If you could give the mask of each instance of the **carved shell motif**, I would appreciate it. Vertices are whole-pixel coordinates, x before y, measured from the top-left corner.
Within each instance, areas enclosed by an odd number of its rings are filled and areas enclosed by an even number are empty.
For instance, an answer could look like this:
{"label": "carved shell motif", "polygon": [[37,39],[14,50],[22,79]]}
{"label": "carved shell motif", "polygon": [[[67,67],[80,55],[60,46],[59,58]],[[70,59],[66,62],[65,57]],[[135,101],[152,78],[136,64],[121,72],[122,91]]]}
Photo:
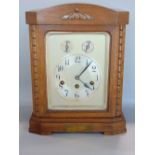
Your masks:
{"label": "carved shell motif", "polygon": [[83,12],[80,12],[79,9],[76,8],[73,13],[68,14],[63,16],[62,19],[67,20],[90,20],[94,18],[94,17],[91,16]]}

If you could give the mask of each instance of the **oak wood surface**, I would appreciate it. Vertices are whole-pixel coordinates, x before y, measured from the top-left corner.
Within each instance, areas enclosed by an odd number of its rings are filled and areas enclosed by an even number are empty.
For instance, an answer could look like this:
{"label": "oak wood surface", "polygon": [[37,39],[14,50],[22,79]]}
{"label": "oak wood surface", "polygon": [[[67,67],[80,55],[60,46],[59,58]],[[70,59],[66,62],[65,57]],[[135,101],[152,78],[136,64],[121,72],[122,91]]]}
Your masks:
{"label": "oak wood surface", "polygon": [[[74,4],[68,4],[60,5],[53,7],[45,8],[47,9],[34,10],[26,12],[26,22],[29,24],[72,24],[79,25],[77,24],[84,25],[114,25],[127,24],[128,22],[128,15],[129,15],[127,11],[124,11],[106,8],[107,7],[102,7],[97,5],[89,4],[80,4],[76,3]],[[81,19],[79,24],[79,20],[75,20],[73,19],[69,20],[65,20],[63,17],[66,15],[71,15],[75,12],[76,14],[78,11],[82,14],[86,14],[91,17],[93,18],[89,20],[89,18],[84,20]]]}
{"label": "oak wood surface", "polygon": [[[106,134],[114,134],[121,133],[126,131],[126,124],[125,119],[122,112],[122,99],[123,77],[124,59],[125,37],[125,26],[128,22],[128,17],[129,13],[125,11],[119,11],[99,6],[88,4],[67,4],[45,9],[26,12],[26,21],[29,25],[30,39],[31,65],[32,81],[33,103],[33,112],[30,121],[30,126],[29,131],[34,133],[43,134],[48,134],[52,132],[103,132]],[[106,32],[110,34],[110,58],[109,69],[108,92],[108,107],[106,111],[70,111],[66,110],[56,111],[48,110],[47,105],[46,65],[45,55],[46,55],[45,43],[44,39],[47,32],[50,31],[73,32]]]}

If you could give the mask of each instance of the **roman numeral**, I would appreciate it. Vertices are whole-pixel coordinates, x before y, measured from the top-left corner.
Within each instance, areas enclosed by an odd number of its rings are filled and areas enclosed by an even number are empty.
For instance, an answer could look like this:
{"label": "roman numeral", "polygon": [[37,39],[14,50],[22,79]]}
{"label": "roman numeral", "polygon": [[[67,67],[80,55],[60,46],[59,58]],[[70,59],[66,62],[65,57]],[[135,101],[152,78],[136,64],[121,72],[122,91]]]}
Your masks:
{"label": "roman numeral", "polygon": [[64,92],[65,92],[65,96],[68,96],[69,90],[65,89]]}
{"label": "roman numeral", "polygon": [[94,64],[92,67],[92,72],[96,72],[96,66]]}
{"label": "roman numeral", "polygon": [[69,63],[69,59],[65,59],[65,64],[66,66],[69,65],[70,61]]}
{"label": "roman numeral", "polygon": [[76,56],[75,61],[75,63],[80,63],[81,59],[81,57],[80,56]]}
{"label": "roman numeral", "polygon": [[58,65],[58,72],[63,71],[64,67],[62,65]]}
{"label": "roman numeral", "polygon": [[59,86],[60,88],[64,88],[63,87],[60,83]]}
{"label": "roman numeral", "polygon": [[74,96],[75,98],[79,98],[80,97],[79,94],[75,93]]}
{"label": "roman numeral", "polygon": [[56,78],[60,80],[60,75],[56,75]]}
{"label": "roman numeral", "polygon": [[85,91],[87,96],[89,96],[89,91],[86,89]]}

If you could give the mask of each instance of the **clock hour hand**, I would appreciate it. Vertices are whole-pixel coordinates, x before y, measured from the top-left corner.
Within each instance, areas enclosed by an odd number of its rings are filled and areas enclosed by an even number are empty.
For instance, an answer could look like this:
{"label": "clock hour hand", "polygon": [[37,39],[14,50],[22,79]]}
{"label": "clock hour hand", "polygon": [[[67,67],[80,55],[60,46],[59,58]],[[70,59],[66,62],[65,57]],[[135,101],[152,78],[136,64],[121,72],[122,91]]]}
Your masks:
{"label": "clock hour hand", "polygon": [[91,64],[93,61],[91,61],[81,72],[80,74],[75,76],[75,79],[78,80],[79,80],[80,76],[84,73]]}
{"label": "clock hour hand", "polygon": [[88,84],[84,82],[80,79],[78,79],[82,84],[83,82],[84,87],[88,88],[88,89],[92,90],[92,89]]}

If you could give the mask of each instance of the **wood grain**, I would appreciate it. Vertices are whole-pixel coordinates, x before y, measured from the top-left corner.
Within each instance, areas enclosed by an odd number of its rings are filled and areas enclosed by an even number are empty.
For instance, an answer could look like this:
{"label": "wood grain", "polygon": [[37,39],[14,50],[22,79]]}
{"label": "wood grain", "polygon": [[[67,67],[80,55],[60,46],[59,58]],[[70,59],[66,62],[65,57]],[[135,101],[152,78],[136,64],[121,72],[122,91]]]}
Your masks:
{"label": "wood grain", "polygon": [[[88,4],[65,4],[40,10],[30,11],[26,12],[26,21],[29,25],[30,37],[31,67],[32,77],[33,107],[33,111],[32,115],[30,119],[30,124],[29,131],[34,133],[41,134],[49,134],[55,132],[102,132],[109,135],[115,134],[122,133],[126,131],[126,124],[125,119],[122,112],[122,98],[123,78],[124,58],[125,36],[125,27],[128,23],[128,19],[129,13],[126,11],[119,11],[99,6]],[[46,33],[50,31],[71,32],[105,32],[109,33],[110,37],[110,44],[109,69],[108,92],[108,100],[107,107],[106,111],[97,111],[93,110],[89,111],[56,111],[48,110],[47,105],[47,93],[46,70],[46,61],[45,57],[46,53],[45,38]]]}
{"label": "wood grain", "polygon": [[[124,11],[106,8],[107,7],[102,7],[97,5],[89,4],[66,4],[64,5],[60,5],[53,7],[45,8],[47,9],[35,10],[26,12],[26,22],[29,24],[66,24],[64,25],[72,24],[79,25],[77,24],[84,25],[114,25],[127,24],[128,22],[128,15],[129,15],[127,11]],[[76,17],[76,20],[63,20],[62,16],[63,17],[66,15],[70,15],[74,13],[77,9],[83,14],[87,14],[88,16],[93,17],[92,20],[79,20],[83,17],[79,18]]]}

